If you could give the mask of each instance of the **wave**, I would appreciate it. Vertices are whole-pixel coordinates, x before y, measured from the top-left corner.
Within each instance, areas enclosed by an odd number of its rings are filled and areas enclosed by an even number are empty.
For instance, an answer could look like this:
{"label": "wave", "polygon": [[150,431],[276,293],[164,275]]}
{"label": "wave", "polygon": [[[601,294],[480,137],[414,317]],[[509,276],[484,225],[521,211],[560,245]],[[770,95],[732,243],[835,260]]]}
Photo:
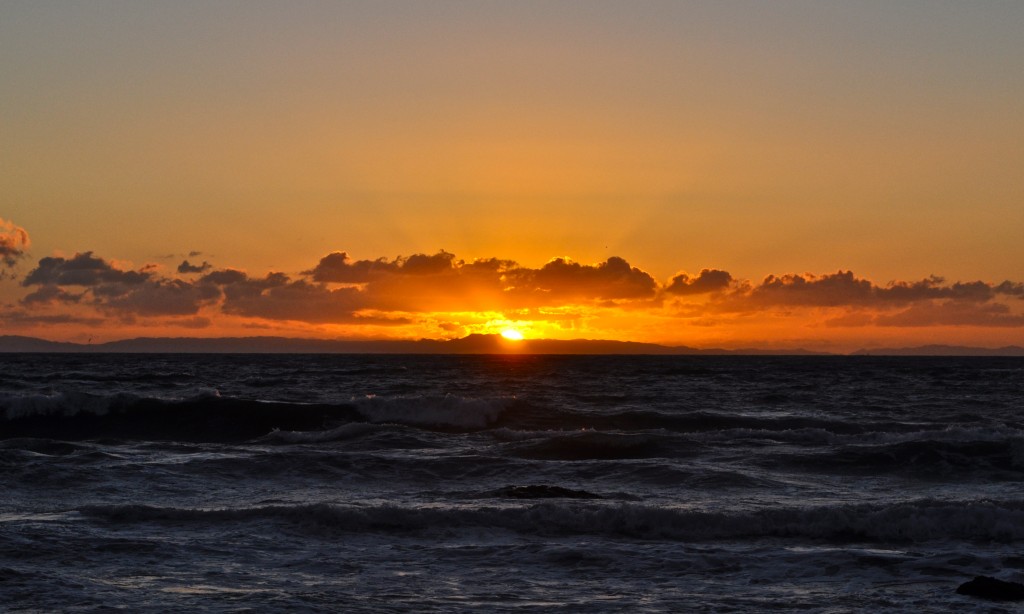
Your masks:
{"label": "wave", "polygon": [[482,493],[480,497],[487,498],[536,499],[604,499],[602,495],[583,490],[574,489],[553,485],[540,484],[542,485],[512,486],[507,486]]}
{"label": "wave", "polygon": [[547,437],[541,440],[511,445],[508,449],[511,454],[521,458],[543,460],[615,460],[690,455],[693,451],[682,449],[678,441],[670,447],[669,438],[653,434],[611,433],[596,431],[585,431]]}
{"label": "wave", "polygon": [[80,392],[66,392],[49,395],[0,395],[0,438],[38,438],[76,440],[101,438],[194,441],[275,441],[281,443],[306,443],[347,439],[363,433],[352,423],[397,424],[442,431],[468,432],[486,429],[515,401],[514,397],[477,398],[456,396],[360,397],[346,403],[292,403],[222,396],[214,390],[205,390],[180,398],[154,398],[125,393],[102,395]]}
{"label": "wave", "polygon": [[503,397],[481,398],[445,395],[443,396],[411,396],[389,397],[369,396],[354,400],[355,409],[370,422],[381,423],[394,423],[465,431],[482,430],[495,423],[500,415],[515,403],[515,397]]}
{"label": "wave", "polygon": [[268,443],[300,444],[352,440],[370,434],[378,432],[382,427],[377,425],[360,422],[354,422],[323,430],[313,431],[291,431],[275,428],[269,433],[256,439],[257,442]]}
{"label": "wave", "polygon": [[847,542],[886,542],[911,543],[938,540],[989,541],[1007,543],[1024,540],[1024,501],[943,501],[927,499],[885,505],[869,504],[766,509],[751,511],[709,511],[628,503],[609,504],[601,501],[544,502],[520,506],[492,507],[417,507],[390,505],[352,506],[321,504],[214,509],[191,509],[137,505],[100,505],[83,507],[77,510],[85,518],[113,524],[146,523],[188,523],[200,528],[240,522],[274,522],[317,534],[380,532],[387,533],[451,532],[463,529],[490,529],[545,536],[590,535],[643,539],[695,541],[709,540],[802,539]]}
{"label": "wave", "polygon": [[[123,393],[99,394],[73,391],[50,394],[0,394],[0,438],[27,437],[80,440],[100,438],[193,441],[247,441],[260,438],[281,443],[311,443],[349,438],[348,431],[337,429],[348,423],[396,424],[432,431],[461,433],[485,431],[505,433],[498,438],[514,439],[509,433],[565,433],[568,459],[593,457],[605,450],[630,448],[630,440],[596,442],[596,436],[571,434],[591,431],[627,434],[641,432],[654,439],[646,443],[661,445],[656,433],[688,434],[701,440],[775,439],[805,445],[836,445],[852,439],[885,435],[915,436],[924,428],[919,424],[892,421],[867,423],[839,418],[805,417],[784,414],[758,415],[682,410],[677,413],[643,409],[608,412],[586,412],[505,396],[414,395],[356,397],[344,402],[303,403],[222,396],[215,390],[196,389],[172,398]],[[530,458],[562,458],[557,450],[545,451],[546,444],[524,444],[519,452]],[[656,455],[657,451],[639,452],[608,452],[610,458]]]}
{"label": "wave", "polygon": [[[978,471],[1001,471],[1019,474],[1024,471],[1024,439],[1018,436],[1000,439],[968,440],[941,440],[928,438],[873,445],[843,445],[818,453],[793,454],[782,457],[782,462],[788,465],[815,470],[859,472],[891,472],[940,475],[947,476],[952,473]],[[779,461],[779,457],[765,459],[769,465]]]}
{"label": "wave", "polygon": [[27,452],[49,457],[74,455],[91,449],[89,446],[56,440],[29,438],[13,438],[0,441],[0,451]]}
{"label": "wave", "polygon": [[513,430],[578,430],[589,429],[605,431],[645,431],[660,430],[681,433],[706,433],[728,431],[758,431],[766,433],[793,432],[813,433],[817,440],[838,435],[857,435],[875,432],[912,432],[920,429],[920,425],[896,421],[866,422],[862,420],[799,416],[786,414],[762,415],[683,410],[671,413],[657,410],[630,410],[610,412],[584,412],[546,407],[525,402],[519,402],[509,406],[494,422],[495,426]]}
{"label": "wave", "polygon": [[277,403],[220,396],[216,391],[200,391],[190,397],[176,399],[153,398],[124,393],[101,395],[78,392],[38,395],[0,397],[0,407],[3,411],[0,421],[0,435],[4,438],[36,438],[78,440],[102,438],[195,441],[245,441],[257,438],[278,429],[294,431],[320,430],[333,423],[348,422],[362,418],[352,405]]}

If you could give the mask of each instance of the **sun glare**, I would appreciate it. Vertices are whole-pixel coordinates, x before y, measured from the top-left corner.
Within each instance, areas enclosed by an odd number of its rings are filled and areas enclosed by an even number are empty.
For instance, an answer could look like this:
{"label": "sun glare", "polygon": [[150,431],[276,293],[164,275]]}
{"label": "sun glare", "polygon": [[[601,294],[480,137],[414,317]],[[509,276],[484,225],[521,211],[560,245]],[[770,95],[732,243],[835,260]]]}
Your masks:
{"label": "sun glare", "polygon": [[523,340],[524,336],[519,330],[509,328],[502,331],[501,334],[505,339],[516,341]]}

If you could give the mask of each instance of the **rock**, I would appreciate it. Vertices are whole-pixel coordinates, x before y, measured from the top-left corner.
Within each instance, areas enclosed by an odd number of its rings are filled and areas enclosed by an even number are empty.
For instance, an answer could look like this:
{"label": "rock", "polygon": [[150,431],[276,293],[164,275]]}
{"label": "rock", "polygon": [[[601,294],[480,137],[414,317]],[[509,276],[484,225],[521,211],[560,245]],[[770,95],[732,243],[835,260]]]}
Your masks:
{"label": "rock", "polygon": [[999,580],[995,578],[986,576],[976,576],[973,580],[963,583],[958,587],[956,592],[960,594],[1001,601],[1017,601],[1024,600],[1024,584]]}

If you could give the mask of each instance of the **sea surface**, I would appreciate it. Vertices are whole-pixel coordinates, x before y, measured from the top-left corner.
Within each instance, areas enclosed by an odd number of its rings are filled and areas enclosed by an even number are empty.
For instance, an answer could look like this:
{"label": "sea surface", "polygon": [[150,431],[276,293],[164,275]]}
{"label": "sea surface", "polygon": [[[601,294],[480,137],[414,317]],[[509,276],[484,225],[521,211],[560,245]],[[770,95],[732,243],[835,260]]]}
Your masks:
{"label": "sea surface", "polygon": [[410,612],[999,611],[1006,606],[954,593],[959,584],[980,574],[1024,582],[1024,358],[268,355],[194,355],[0,354],[0,610],[17,612],[170,611]]}

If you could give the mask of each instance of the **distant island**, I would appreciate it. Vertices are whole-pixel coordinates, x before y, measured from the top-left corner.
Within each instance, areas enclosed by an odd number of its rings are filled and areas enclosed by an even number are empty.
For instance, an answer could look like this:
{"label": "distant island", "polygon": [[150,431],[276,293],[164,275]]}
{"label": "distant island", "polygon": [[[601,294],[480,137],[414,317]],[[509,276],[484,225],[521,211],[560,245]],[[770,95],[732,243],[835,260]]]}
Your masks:
{"label": "distant island", "polygon": [[1005,346],[997,348],[991,348],[933,344],[921,346],[896,348],[861,349],[851,353],[851,355],[899,356],[1024,356],[1024,348],[1017,346]]}
{"label": "distant island", "polygon": [[565,340],[539,339],[509,340],[499,335],[473,334],[462,338],[447,340],[424,339],[416,340],[354,340],[277,337],[273,336],[202,338],[190,337],[144,337],[93,344],[58,342],[23,336],[0,336],[0,352],[86,352],[109,353],[329,353],[408,354],[561,354],[660,355],[735,354],[813,354],[801,349],[776,351],[750,350],[699,349],[683,346],[667,346],[658,344],[607,340]]}
{"label": "distant island", "polygon": [[[32,337],[8,335],[0,337],[0,353],[337,353],[360,354],[464,354],[621,355],[771,355],[822,356],[839,354],[795,348],[791,349],[704,349],[625,341],[577,339],[573,340],[535,339],[512,341],[498,335],[473,334],[462,338],[447,340],[359,340],[296,338],[268,336],[200,338],[196,337],[144,337],[93,344],[53,341]],[[993,348],[941,345],[927,345],[917,347],[861,349],[850,354],[858,356],[1024,356],[1024,348],[1017,346]]]}

